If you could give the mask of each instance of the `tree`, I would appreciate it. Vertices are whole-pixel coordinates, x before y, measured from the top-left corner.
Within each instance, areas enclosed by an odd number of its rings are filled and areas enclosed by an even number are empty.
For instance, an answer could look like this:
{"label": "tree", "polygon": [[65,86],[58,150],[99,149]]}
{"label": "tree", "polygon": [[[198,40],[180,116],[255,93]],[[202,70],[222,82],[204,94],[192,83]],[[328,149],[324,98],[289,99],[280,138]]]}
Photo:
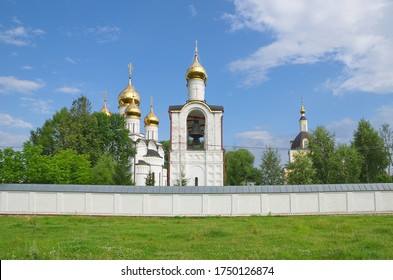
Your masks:
{"label": "tree", "polygon": [[287,184],[291,185],[300,184],[313,184],[315,180],[315,170],[314,170],[311,158],[308,152],[302,152],[294,155],[294,159],[293,162],[288,163],[286,167],[286,180]]}
{"label": "tree", "polygon": [[161,143],[164,150],[164,168],[168,169],[168,158],[170,146],[170,141],[168,140],[163,140],[165,141],[160,141],[160,143]]}
{"label": "tree", "polygon": [[385,149],[389,163],[388,166],[388,175],[391,176],[392,176],[391,171],[391,167],[393,164],[393,131],[387,123],[384,123],[379,131],[379,134],[380,136],[383,140]]}
{"label": "tree", "polygon": [[114,179],[115,175],[115,172],[116,164],[113,160],[111,156],[107,154],[102,154],[98,160],[96,165],[92,168],[91,173],[91,180],[92,184],[99,185],[113,185],[115,181]]}
{"label": "tree", "polygon": [[332,134],[325,128],[319,125],[309,136],[309,144],[310,156],[315,172],[315,183],[325,184],[329,183],[330,175],[330,159],[334,152],[335,148],[335,143],[334,134]]}
{"label": "tree", "polygon": [[266,147],[268,148],[262,154],[260,167],[262,176],[262,180],[261,181],[262,185],[282,185],[284,182],[284,174],[283,169],[280,164],[281,160],[280,156],[277,151],[270,147]]}
{"label": "tree", "polygon": [[360,178],[361,182],[366,183],[379,182],[378,178],[382,176],[385,172],[386,167],[389,165],[389,161],[388,154],[384,145],[383,139],[381,137],[378,133],[371,125],[368,121],[363,119],[359,121],[358,126],[354,133],[354,139],[352,145],[363,157],[363,161],[362,170]]}
{"label": "tree", "polygon": [[173,185],[176,186],[187,186],[188,183],[190,179],[188,178],[186,178],[186,173],[185,175],[184,167],[181,167],[180,177],[175,180]]}
{"label": "tree", "polygon": [[19,151],[15,151],[11,148],[5,148],[4,150],[0,150],[0,183],[22,183],[25,181],[26,177],[25,169],[23,159],[23,154]]}
{"label": "tree", "polygon": [[355,148],[345,145],[339,145],[333,154],[330,159],[329,168],[329,183],[359,183],[360,181],[361,170],[362,170],[363,159],[362,157]]}
{"label": "tree", "polygon": [[44,184],[53,183],[50,175],[52,166],[52,156],[47,156],[42,154],[43,150],[42,145],[34,145],[29,141],[24,142],[23,155],[26,173],[26,178],[25,182],[28,183]]}
{"label": "tree", "polygon": [[51,176],[53,179],[53,183],[58,184],[91,184],[91,174],[90,163],[88,159],[87,155],[78,155],[75,151],[70,149],[66,149],[54,155],[52,159]]}
{"label": "tree", "polygon": [[148,186],[154,186],[155,184],[154,172],[153,174],[150,170],[145,180],[145,185]]}
{"label": "tree", "polygon": [[225,157],[226,176],[225,181],[225,185],[243,185],[247,182],[251,181],[255,181],[255,175],[256,173],[253,166],[254,162],[254,157],[252,153],[245,149],[240,149],[235,151],[226,152]]}

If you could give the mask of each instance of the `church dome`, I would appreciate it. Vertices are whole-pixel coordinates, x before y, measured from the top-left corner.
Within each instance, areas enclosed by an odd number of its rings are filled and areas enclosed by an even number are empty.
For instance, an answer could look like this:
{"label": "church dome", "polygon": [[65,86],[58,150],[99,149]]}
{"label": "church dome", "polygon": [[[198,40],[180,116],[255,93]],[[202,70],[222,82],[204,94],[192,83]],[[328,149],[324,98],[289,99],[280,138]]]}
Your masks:
{"label": "church dome", "polygon": [[207,77],[207,73],[205,69],[199,62],[198,58],[198,54],[197,45],[196,46],[195,54],[194,56],[194,60],[190,67],[187,70],[186,75],[186,79],[187,81],[191,79],[199,79],[203,80],[206,85]]}
{"label": "church dome", "polygon": [[118,98],[118,102],[120,106],[125,106],[130,105],[134,99],[135,104],[139,106],[140,104],[140,96],[131,83],[131,80],[129,80],[129,82],[126,88],[119,94]]}
{"label": "church dome", "polygon": [[159,124],[159,119],[155,114],[152,107],[151,108],[149,114],[145,117],[144,122],[145,126],[158,126]]}
{"label": "church dome", "polygon": [[141,111],[139,107],[136,104],[134,99],[131,99],[131,104],[129,104],[124,113],[127,119],[128,118],[137,118],[139,119],[141,115]]}
{"label": "church dome", "polygon": [[111,116],[111,113],[107,107],[106,99],[107,95],[107,91],[105,91],[104,94],[104,103],[103,107],[100,112],[103,113],[108,116]]}

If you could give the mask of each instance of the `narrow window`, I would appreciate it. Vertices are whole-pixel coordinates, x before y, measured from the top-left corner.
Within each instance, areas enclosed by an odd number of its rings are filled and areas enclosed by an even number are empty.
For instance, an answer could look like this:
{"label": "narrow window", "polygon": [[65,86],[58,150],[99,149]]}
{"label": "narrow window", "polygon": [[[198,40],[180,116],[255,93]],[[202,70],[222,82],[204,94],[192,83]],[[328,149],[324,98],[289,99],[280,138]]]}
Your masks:
{"label": "narrow window", "polygon": [[195,177],[195,186],[198,186],[198,177]]}

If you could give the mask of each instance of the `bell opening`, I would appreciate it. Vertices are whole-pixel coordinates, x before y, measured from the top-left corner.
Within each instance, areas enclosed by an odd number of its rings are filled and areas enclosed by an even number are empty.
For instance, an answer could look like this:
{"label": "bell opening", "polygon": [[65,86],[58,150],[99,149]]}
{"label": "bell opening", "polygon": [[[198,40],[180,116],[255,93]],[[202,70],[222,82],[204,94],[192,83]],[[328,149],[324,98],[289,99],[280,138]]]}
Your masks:
{"label": "bell opening", "polygon": [[203,114],[199,112],[193,112],[188,116],[187,120],[188,140],[187,146],[188,150],[204,150],[205,148],[205,141],[204,137],[205,131],[205,119]]}

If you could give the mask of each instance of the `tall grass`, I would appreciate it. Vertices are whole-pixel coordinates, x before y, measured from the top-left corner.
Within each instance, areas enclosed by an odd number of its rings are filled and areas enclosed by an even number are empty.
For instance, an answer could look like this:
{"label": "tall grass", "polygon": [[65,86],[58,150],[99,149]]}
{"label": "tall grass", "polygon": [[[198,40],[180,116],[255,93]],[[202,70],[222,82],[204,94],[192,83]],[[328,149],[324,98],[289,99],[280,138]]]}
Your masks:
{"label": "tall grass", "polygon": [[0,259],[7,259],[393,259],[393,216],[385,215],[376,216],[302,216],[280,217],[216,217],[194,218],[177,217],[172,218],[122,217],[90,217],[68,216],[47,217],[41,216],[0,216]]}

